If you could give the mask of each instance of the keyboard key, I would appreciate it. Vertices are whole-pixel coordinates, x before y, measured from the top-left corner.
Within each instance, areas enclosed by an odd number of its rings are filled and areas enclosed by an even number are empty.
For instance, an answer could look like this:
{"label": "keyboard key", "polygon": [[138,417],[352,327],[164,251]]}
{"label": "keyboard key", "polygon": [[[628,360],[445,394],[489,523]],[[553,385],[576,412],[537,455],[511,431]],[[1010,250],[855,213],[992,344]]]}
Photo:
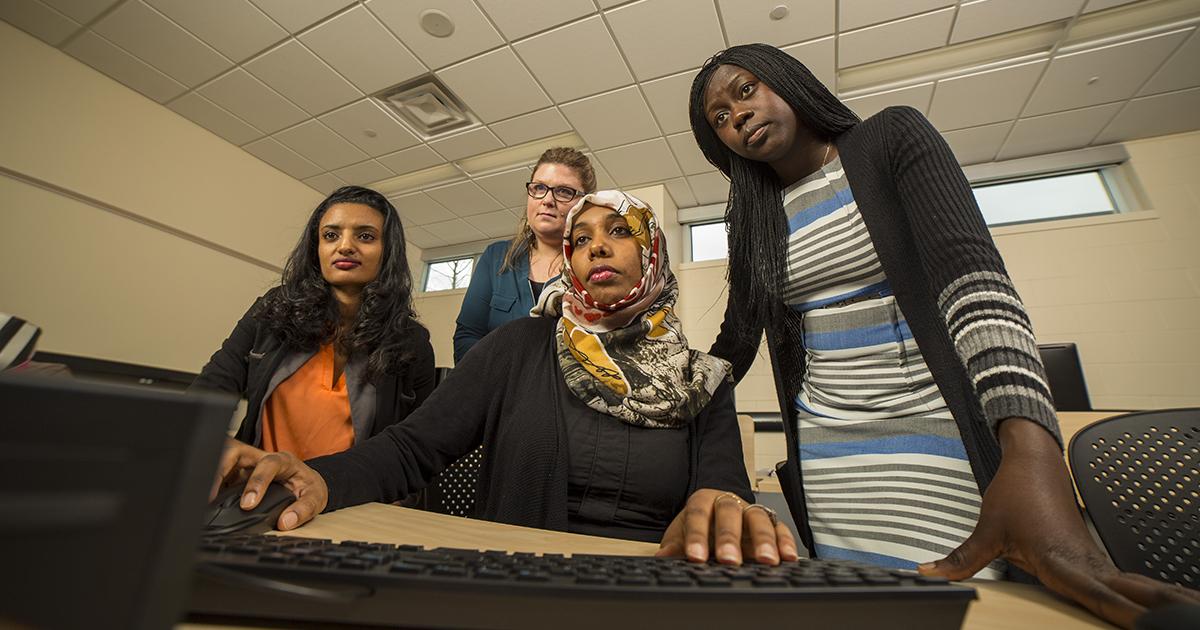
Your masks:
{"label": "keyboard key", "polygon": [[917,575],[914,580],[915,583],[921,585],[945,585],[949,584],[949,580],[943,577],[927,576],[923,576]]}
{"label": "keyboard key", "polygon": [[696,579],[697,584],[703,587],[727,587],[732,585],[732,581],[730,578],[723,576],[703,576]]}
{"label": "keyboard key", "polygon": [[391,565],[389,570],[394,573],[409,574],[419,574],[424,568],[422,565],[410,564],[402,562],[396,562]]}
{"label": "keyboard key", "polygon": [[781,577],[759,576],[754,578],[752,582],[755,586],[764,587],[787,587],[789,584],[788,580]]}

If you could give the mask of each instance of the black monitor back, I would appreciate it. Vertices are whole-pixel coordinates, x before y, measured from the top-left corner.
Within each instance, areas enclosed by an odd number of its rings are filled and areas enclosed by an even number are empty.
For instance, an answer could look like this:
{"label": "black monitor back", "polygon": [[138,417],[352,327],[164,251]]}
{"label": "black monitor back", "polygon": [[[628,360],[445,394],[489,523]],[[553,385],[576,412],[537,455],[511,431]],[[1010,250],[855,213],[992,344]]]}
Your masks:
{"label": "black monitor back", "polygon": [[0,377],[0,552],[6,577],[0,593],[0,625],[15,624],[49,628],[74,627],[164,628],[179,621],[186,598],[202,517],[235,400],[216,396],[179,394],[62,379]]}
{"label": "black monitor back", "polygon": [[1061,411],[1088,411],[1092,410],[1080,359],[1075,343],[1062,343],[1058,344],[1042,344],[1037,347],[1046,370],[1056,410]]}

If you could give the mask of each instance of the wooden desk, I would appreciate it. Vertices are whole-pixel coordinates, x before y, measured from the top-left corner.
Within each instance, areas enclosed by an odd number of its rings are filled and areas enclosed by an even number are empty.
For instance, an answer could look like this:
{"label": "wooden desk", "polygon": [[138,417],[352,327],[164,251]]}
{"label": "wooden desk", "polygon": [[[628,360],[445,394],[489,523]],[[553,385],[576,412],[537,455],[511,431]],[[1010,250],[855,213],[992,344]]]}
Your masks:
{"label": "wooden desk", "polygon": [[[496,549],[542,553],[584,553],[634,555],[653,555],[658,545],[554,532],[454,517],[381,504],[367,504],[319,516],[308,524],[288,535],[330,539],[465,548]],[[971,604],[963,627],[972,630],[1051,628],[1058,630],[1111,627],[1091,616],[1088,612],[1062,600],[1040,588],[1026,585],[975,580],[968,583],[978,590],[979,599]],[[213,630],[219,626],[186,622],[177,627],[187,630]]]}

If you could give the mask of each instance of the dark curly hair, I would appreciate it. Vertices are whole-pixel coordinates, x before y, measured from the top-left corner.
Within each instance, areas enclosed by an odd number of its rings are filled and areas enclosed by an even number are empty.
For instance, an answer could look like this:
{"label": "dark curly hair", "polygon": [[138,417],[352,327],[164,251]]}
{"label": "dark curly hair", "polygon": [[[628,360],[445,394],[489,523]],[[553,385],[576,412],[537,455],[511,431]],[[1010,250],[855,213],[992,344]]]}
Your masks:
{"label": "dark curly hair", "polygon": [[751,72],[789,105],[799,121],[821,140],[830,141],[860,122],[859,117],[832,94],[800,61],[775,47],[763,44],[749,44],[729,48],[708,59],[692,83],[689,104],[690,123],[695,140],[708,161],[731,179],[725,217],[729,234],[729,263],[727,275],[732,299],[743,308],[749,322],[763,326],[786,326],[782,298],[782,284],[786,269],[787,222],[782,202],[782,186],[776,174],[767,164],[740,157],[721,142],[706,116],[704,98],[709,81],[720,65],[734,65]]}
{"label": "dark curly hair", "polygon": [[[412,329],[419,326],[412,307],[412,280],[407,258],[403,228],[393,205],[381,194],[373,190],[356,186],[346,186],[336,190],[317,206],[309,218],[302,234],[285,265],[280,286],[265,295],[255,316],[287,344],[305,350],[313,350],[333,339],[346,356],[361,352],[367,356],[367,379],[386,373],[396,373],[413,356]],[[330,286],[321,273],[318,252],[318,229],[320,221],[329,208],[338,203],[355,203],[371,207],[383,215],[383,254],[378,276],[364,287],[360,306],[352,326],[334,339],[339,319],[338,305]]]}

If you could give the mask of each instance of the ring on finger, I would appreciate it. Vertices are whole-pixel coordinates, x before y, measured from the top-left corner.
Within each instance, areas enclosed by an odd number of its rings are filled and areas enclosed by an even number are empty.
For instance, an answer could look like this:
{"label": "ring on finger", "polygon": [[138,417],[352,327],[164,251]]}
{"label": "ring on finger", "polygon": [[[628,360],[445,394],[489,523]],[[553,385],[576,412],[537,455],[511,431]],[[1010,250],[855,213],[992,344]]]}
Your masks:
{"label": "ring on finger", "polygon": [[716,497],[713,502],[713,509],[717,508],[721,500],[726,499],[732,499],[740,507],[744,502],[742,499],[732,492],[725,492]]}
{"label": "ring on finger", "polygon": [[742,511],[743,515],[753,508],[759,509],[766,513],[770,520],[773,527],[778,525],[778,513],[773,509],[763,504],[754,503],[745,506]]}

